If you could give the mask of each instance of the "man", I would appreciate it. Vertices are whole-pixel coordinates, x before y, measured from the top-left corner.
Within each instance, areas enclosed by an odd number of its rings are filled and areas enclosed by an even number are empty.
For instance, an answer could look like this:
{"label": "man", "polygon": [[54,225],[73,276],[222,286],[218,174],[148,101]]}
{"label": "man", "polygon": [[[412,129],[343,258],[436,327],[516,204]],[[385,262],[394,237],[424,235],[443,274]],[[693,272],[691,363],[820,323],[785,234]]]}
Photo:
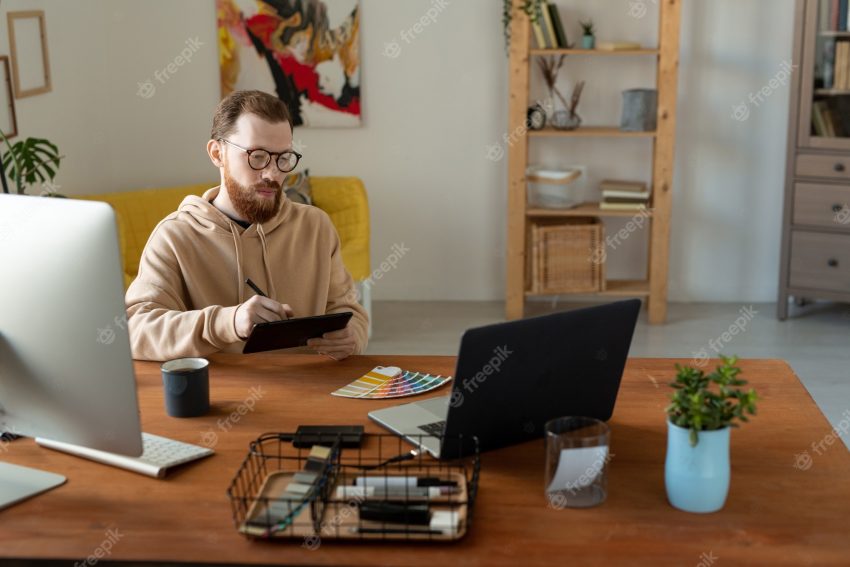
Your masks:
{"label": "man", "polygon": [[[281,188],[287,173],[293,170],[301,156],[292,150],[292,131],[289,111],[277,97],[259,91],[237,91],[219,102],[206,152],[220,172],[220,185],[205,192],[202,197],[189,196],[155,228],[144,249],[137,276],[125,295],[133,357],[144,360],[165,360],[190,356],[202,356],[219,351],[239,352],[255,324],[289,318],[350,311],[354,313],[346,328],[309,341],[309,347],[336,360],[364,352],[367,342],[368,315],[358,303],[353,280],[343,264],[339,237],[327,214],[318,208],[289,201]],[[245,282],[249,277],[268,297],[256,294]]]}

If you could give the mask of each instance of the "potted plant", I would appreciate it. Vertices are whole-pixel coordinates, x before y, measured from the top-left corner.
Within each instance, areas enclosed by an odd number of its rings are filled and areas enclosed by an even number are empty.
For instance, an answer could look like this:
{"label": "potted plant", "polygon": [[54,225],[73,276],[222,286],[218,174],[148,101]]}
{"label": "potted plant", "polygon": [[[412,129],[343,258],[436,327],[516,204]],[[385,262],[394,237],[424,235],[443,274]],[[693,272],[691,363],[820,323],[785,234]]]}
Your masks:
{"label": "potted plant", "polygon": [[668,499],[674,507],[688,512],[707,513],[721,509],[725,503],[730,481],[729,444],[731,428],[748,421],[747,414],[755,415],[757,395],[753,389],[743,390],[747,382],[738,377],[741,371],[737,364],[737,357],[724,357],[715,371],[706,375],[702,370],[677,365],[676,381],[670,384],[675,390],[671,403],[666,410],[668,421],[668,439],[665,466],[665,485]]}
{"label": "potted plant", "polygon": [[[0,162],[5,176],[12,181],[18,194],[24,194],[28,185],[36,183],[41,183],[49,187],[46,193],[49,196],[63,196],[52,190],[52,182],[55,177],[61,160],[64,156],[59,155],[58,147],[47,139],[30,137],[12,144],[1,131],[0,135],[8,151],[0,153]],[[4,190],[8,189],[4,181]]]}
{"label": "potted plant", "polygon": [[[511,37],[511,23],[513,19],[513,11],[514,7],[513,0],[503,0],[502,13],[502,20],[506,54],[509,53]],[[531,23],[535,23],[542,15],[542,8],[543,10],[542,0],[523,0],[522,4],[519,8],[528,16]]]}
{"label": "potted plant", "polygon": [[582,49],[595,49],[595,26],[592,20],[589,19],[585,21],[579,21],[583,31],[582,42]]}

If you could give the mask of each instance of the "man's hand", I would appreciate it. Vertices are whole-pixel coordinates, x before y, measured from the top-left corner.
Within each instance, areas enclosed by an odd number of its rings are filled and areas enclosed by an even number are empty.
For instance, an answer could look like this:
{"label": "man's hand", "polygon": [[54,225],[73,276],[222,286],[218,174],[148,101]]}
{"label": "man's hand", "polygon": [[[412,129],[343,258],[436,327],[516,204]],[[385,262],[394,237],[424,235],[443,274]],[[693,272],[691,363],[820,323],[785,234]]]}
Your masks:
{"label": "man's hand", "polygon": [[283,320],[294,316],[294,312],[288,304],[282,304],[270,298],[257,295],[255,295],[240,305],[235,314],[235,326],[236,332],[240,339],[245,340],[251,332],[255,324]]}
{"label": "man's hand", "polygon": [[326,355],[338,361],[348,357],[356,351],[357,346],[354,332],[350,329],[350,323],[343,329],[326,333],[320,338],[309,339],[306,345],[316,350],[320,354]]}

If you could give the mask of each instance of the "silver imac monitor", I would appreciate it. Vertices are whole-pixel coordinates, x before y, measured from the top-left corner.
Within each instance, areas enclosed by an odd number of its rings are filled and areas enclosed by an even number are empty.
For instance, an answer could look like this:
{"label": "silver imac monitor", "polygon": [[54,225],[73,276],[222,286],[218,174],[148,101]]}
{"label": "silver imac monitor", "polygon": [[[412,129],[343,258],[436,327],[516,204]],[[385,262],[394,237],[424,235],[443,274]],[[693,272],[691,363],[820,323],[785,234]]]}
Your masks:
{"label": "silver imac monitor", "polygon": [[[43,437],[130,456],[140,456],[143,450],[134,372],[127,330],[123,280],[114,211],[106,203],[57,198],[1,194],[0,199],[0,395],[0,431],[28,437]],[[62,483],[63,476],[5,463],[0,452],[0,509]]]}

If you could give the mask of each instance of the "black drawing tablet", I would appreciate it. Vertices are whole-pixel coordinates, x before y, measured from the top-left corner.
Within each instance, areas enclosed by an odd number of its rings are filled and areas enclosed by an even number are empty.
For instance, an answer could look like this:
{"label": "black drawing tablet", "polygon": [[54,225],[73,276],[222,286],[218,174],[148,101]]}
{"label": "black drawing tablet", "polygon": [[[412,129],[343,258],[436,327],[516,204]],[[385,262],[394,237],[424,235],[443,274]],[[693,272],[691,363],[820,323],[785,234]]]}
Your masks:
{"label": "black drawing tablet", "polygon": [[290,319],[258,324],[254,326],[243,349],[244,354],[302,346],[306,346],[308,339],[321,337],[325,333],[345,328],[353,313],[349,312],[331,314]]}

